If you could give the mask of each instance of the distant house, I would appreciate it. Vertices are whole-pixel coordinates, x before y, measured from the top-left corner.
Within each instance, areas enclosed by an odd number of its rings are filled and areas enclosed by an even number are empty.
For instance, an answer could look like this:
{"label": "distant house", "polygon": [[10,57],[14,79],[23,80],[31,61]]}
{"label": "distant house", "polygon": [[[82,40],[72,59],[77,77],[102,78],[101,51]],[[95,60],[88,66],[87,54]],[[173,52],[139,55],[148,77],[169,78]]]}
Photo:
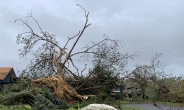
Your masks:
{"label": "distant house", "polygon": [[3,88],[4,84],[9,84],[15,82],[17,77],[16,76],[16,75],[13,68],[11,67],[0,67],[0,92]]}

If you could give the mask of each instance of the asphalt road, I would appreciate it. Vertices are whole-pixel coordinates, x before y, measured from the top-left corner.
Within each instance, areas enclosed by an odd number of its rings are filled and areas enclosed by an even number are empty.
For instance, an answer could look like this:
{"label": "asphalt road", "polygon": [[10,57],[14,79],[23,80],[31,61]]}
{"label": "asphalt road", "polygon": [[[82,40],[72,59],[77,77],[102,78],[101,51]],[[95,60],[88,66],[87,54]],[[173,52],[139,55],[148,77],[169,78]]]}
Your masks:
{"label": "asphalt road", "polygon": [[184,110],[184,108],[180,107],[176,107],[172,106],[173,107],[169,106],[161,105],[157,104],[159,105],[156,107],[151,104],[124,104],[123,106],[122,104],[122,108],[124,106],[128,107],[137,108],[141,108],[143,110]]}

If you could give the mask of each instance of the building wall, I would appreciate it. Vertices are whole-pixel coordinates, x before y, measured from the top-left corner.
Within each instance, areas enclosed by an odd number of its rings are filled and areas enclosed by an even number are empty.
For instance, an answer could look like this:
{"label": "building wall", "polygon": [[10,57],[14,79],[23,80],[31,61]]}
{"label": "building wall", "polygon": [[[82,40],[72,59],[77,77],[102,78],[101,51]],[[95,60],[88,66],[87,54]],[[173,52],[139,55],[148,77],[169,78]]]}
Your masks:
{"label": "building wall", "polygon": [[13,82],[16,77],[15,73],[13,69],[14,68],[12,68],[8,75],[3,79],[5,80],[1,80],[0,83],[3,84],[8,84]]}

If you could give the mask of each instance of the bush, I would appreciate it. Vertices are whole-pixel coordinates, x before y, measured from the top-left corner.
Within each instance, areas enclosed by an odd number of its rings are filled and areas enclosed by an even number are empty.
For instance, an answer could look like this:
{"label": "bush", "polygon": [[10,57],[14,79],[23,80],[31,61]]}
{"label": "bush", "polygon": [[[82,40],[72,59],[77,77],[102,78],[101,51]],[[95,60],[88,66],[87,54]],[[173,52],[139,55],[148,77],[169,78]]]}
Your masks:
{"label": "bush", "polygon": [[75,87],[79,85],[83,85],[80,88],[76,89],[77,92],[82,95],[88,94],[92,94],[97,95],[102,93],[107,94],[109,94],[110,95],[112,90],[115,88],[118,88],[118,86],[117,82],[119,81],[118,77],[113,71],[107,70],[99,66],[98,66],[94,68],[93,73],[89,76],[91,77],[86,77],[82,78],[84,77],[80,78],[83,80],[79,80],[79,82],[75,83],[77,82],[71,82],[69,83],[73,86],[71,87]]}
{"label": "bush", "polygon": [[40,94],[36,94],[35,97],[36,101],[34,103],[34,108],[40,110],[45,110],[49,109],[47,110],[54,109],[67,109],[68,107],[68,105],[63,101],[59,98],[55,96],[51,93],[50,89],[44,86],[41,87],[41,92]]}
{"label": "bush", "polygon": [[49,88],[44,86],[43,86],[39,88],[35,87],[31,85],[31,80],[19,79],[17,83],[12,85],[7,85],[4,92],[0,95],[0,104],[3,105],[10,105],[8,106],[26,104],[31,105],[34,109],[38,110],[42,110],[59,109],[67,109],[68,107],[68,105],[63,101],[59,98],[53,95]]}

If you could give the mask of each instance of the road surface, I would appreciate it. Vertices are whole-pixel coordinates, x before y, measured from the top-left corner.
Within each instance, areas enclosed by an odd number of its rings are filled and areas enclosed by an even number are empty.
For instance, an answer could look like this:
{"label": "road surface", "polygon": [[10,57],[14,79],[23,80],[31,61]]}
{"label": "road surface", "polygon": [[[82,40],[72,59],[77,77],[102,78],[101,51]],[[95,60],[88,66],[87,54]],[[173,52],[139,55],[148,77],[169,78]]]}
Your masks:
{"label": "road surface", "polygon": [[184,108],[180,107],[169,106],[161,105],[157,104],[159,105],[156,107],[152,105],[154,104],[123,104],[122,107],[124,106],[129,107],[135,108],[139,108],[143,110],[184,110]]}

